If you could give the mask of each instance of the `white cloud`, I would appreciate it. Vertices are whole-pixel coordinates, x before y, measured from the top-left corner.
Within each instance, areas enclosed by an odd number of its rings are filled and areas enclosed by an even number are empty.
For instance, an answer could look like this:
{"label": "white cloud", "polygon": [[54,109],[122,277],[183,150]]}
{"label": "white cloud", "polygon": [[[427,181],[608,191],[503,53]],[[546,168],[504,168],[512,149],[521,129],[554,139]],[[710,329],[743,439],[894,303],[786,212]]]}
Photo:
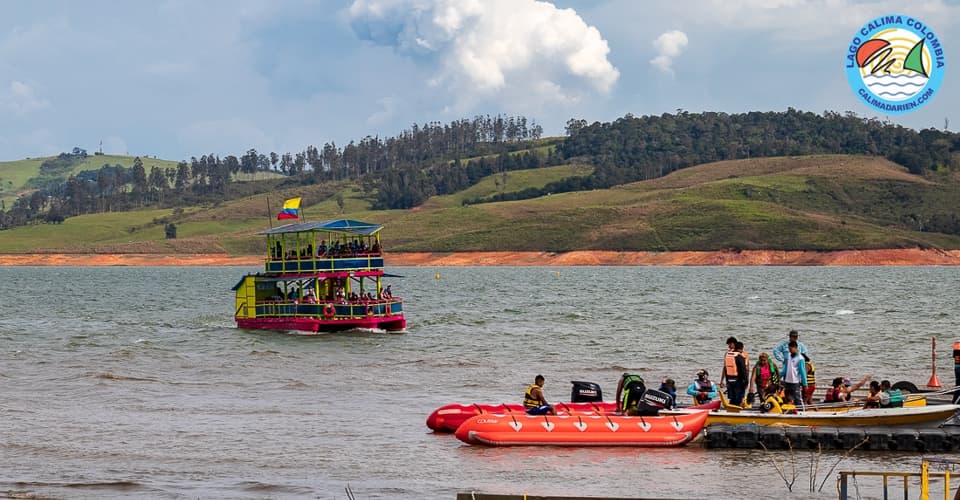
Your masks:
{"label": "white cloud", "polygon": [[10,82],[7,89],[0,90],[0,109],[7,109],[18,115],[24,115],[42,109],[49,107],[49,101],[43,98],[39,97],[31,86],[20,81],[15,80]]}
{"label": "white cloud", "polygon": [[597,29],[589,25],[572,9],[560,9],[547,2],[530,0],[355,0],[347,12],[355,35],[379,44],[394,47],[397,51],[433,65],[435,72],[426,82],[447,93],[454,102],[453,108],[462,110],[484,100],[515,100],[529,107],[551,102],[571,103],[590,93],[608,93],[619,78],[619,71],[608,61],[609,47]]}
{"label": "white cloud", "polygon": [[383,97],[377,101],[380,106],[380,108],[369,116],[366,121],[368,124],[377,126],[385,124],[394,118],[397,113],[398,104],[398,99],[394,97]]}
{"label": "white cloud", "polygon": [[675,58],[681,54],[688,44],[688,37],[684,32],[676,30],[663,33],[656,38],[652,43],[658,54],[650,63],[660,71],[672,75],[673,71],[672,65]]}

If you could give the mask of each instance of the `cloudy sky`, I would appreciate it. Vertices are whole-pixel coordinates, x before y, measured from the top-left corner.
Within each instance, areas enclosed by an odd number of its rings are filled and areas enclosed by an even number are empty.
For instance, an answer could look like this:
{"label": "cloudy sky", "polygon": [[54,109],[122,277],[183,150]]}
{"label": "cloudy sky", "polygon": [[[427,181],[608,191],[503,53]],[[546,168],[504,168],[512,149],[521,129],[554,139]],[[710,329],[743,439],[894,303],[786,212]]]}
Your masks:
{"label": "cloudy sky", "polygon": [[954,84],[960,46],[960,3],[952,1],[786,0],[700,0],[656,2],[629,0],[326,0],[207,0],[109,1],[37,0],[29,2],[5,2],[0,20],[0,161],[52,154],[77,146],[109,153],[147,155],[176,160],[208,153],[239,154],[252,147],[262,152],[295,152],[333,140],[339,145],[366,135],[393,135],[415,122],[446,121],[482,114],[521,114],[540,122],[548,135],[560,135],[568,118],[609,121],[628,113],[643,115],[685,110],[734,112],[797,109],[821,113],[826,110],[878,116],[858,100],[846,82],[843,59],[852,36],[868,20],[891,12],[911,15],[928,23],[943,43],[948,61],[944,86],[931,103],[911,114],[879,117],[914,128],[942,127],[949,118],[960,128],[960,81]]}

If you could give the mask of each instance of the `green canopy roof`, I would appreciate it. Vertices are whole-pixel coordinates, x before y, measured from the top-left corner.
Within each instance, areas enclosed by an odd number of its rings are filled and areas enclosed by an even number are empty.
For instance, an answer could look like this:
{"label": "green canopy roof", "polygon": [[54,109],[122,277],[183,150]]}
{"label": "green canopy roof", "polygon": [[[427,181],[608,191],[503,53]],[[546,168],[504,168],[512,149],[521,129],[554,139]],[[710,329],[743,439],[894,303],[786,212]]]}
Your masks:
{"label": "green canopy roof", "polygon": [[303,232],[316,231],[320,231],[340,233],[356,235],[372,235],[381,230],[384,226],[378,224],[346,219],[336,219],[319,222],[311,222],[296,224],[289,224],[263,231],[257,233],[266,235]]}

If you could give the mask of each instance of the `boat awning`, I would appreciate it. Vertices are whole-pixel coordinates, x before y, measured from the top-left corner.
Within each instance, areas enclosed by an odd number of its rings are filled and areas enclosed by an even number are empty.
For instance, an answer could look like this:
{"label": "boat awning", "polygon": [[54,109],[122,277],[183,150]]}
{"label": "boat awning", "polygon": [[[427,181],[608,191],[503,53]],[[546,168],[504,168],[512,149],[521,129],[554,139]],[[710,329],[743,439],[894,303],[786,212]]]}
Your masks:
{"label": "boat awning", "polygon": [[[379,276],[399,278],[404,277],[397,275],[383,274],[378,270],[370,271],[353,271],[331,272],[320,274],[303,274],[280,276],[266,276],[258,275],[254,278],[259,282],[296,282],[309,281],[307,287],[311,288],[313,282],[319,280],[358,277],[372,277]],[[236,291],[243,285],[244,281],[247,277],[243,277],[231,290]]]}
{"label": "boat awning", "polygon": [[314,231],[322,231],[342,233],[357,235],[371,235],[376,233],[384,227],[378,224],[346,219],[336,219],[319,222],[311,222],[296,224],[289,224],[259,232],[256,234],[268,235],[303,232]]}

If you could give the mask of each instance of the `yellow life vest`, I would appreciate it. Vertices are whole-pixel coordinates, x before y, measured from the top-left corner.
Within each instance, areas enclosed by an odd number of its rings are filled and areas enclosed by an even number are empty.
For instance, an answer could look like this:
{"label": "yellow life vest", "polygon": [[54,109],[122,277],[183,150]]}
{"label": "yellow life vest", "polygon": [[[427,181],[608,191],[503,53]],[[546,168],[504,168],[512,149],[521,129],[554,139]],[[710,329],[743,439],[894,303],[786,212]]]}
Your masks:
{"label": "yellow life vest", "polygon": [[767,397],[761,407],[761,412],[767,413],[782,414],[783,410],[782,406],[784,402],[782,398],[778,395],[774,394]]}
{"label": "yellow life vest", "polygon": [[542,400],[538,398],[534,398],[532,392],[534,388],[539,388],[539,386],[535,383],[528,386],[525,391],[523,403],[525,408],[534,408],[539,406],[542,404]]}

